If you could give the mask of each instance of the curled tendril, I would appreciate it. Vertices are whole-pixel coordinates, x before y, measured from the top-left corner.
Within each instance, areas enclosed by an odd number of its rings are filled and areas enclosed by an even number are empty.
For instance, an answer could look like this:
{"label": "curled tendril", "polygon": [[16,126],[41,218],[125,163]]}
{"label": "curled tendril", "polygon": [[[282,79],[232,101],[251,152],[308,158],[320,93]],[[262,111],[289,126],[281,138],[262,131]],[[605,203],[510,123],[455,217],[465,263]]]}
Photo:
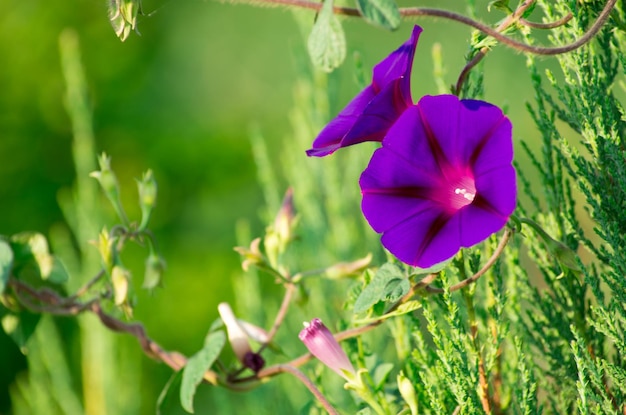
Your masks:
{"label": "curled tendril", "polygon": [[[618,0],[608,0],[594,23],[578,40],[562,46],[552,47],[533,46],[516,40],[502,34],[496,29],[463,15],[445,10],[429,8],[409,7],[399,9],[401,16],[407,18],[425,16],[442,18],[458,22],[474,28],[497,40],[506,46],[522,52],[538,55],[557,55],[572,51],[584,45],[596,35],[608,18],[617,1]],[[322,3],[309,0],[229,0],[234,3],[247,3],[262,6],[293,7],[319,11],[322,7]],[[359,9],[348,7],[334,7],[333,10],[335,14],[353,17],[362,17]],[[565,24],[561,21],[545,24],[535,23],[524,21],[526,25],[531,27],[552,28],[549,26]]]}
{"label": "curled tendril", "polygon": [[529,45],[503,35],[495,29],[468,17],[444,10],[432,9],[410,8],[400,9],[401,15],[406,16],[427,16],[444,18],[462,23],[474,28],[494,38],[507,46],[519,51],[537,55],[556,55],[566,53],[574,50],[584,45],[595,36],[602,27],[608,18],[617,0],[608,0],[603,9],[592,26],[577,40],[571,43],[555,47],[546,47]]}

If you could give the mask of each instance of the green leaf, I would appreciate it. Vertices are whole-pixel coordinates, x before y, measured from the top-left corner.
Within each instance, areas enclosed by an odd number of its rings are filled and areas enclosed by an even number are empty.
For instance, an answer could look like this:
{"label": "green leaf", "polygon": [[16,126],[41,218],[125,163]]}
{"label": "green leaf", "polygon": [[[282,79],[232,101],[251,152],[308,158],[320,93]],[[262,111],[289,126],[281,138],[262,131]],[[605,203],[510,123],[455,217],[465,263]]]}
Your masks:
{"label": "green leaf", "polygon": [[16,313],[10,312],[2,307],[0,307],[0,313],[4,314],[0,318],[0,324],[5,332],[18,346],[24,354],[26,351],[25,345],[33,333],[40,319],[41,315],[32,313],[27,311],[23,311]]}
{"label": "green leaf", "polygon": [[325,0],[314,24],[308,39],[308,50],[312,61],[315,66],[327,72],[330,72],[341,65],[346,55],[346,43],[344,33],[341,24],[333,12],[333,0]]}
{"label": "green leaf", "polygon": [[387,298],[394,293],[395,284],[390,285],[391,291],[387,290],[388,284],[393,280],[398,280],[404,278],[402,271],[395,265],[391,263],[386,263],[377,271],[372,280],[363,290],[357,299],[354,306],[353,312],[356,314],[367,310],[378,302]]}
{"label": "green leaf", "polygon": [[160,393],[156,403],[156,415],[159,415],[173,413],[179,406],[178,394],[172,393],[172,391],[176,390],[181,383],[182,375],[183,370],[179,370],[172,375]]}
{"label": "green leaf", "polygon": [[39,278],[53,282],[60,283],[67,281],[67,272],[64,266],[60,261],[50,254],[47,240],[45,236],[39,233],[33,232],[22,232],[11,237],[10,242],[14,255],[15,272],[19,272],[24,267],[31,264],[37,268]]}
{"label": "green leaf", "polygon": [[407,278],[394,278],[388,282],[385,286],[383,299],[389,302],[393,302],[397,301],[410,291],[410,284]]}
{"label": "green leaf", "polygon": [[1,295],[4,291],[12,270],[13,264],[13,252],[9,244],[4,240],[0,238],[0,293]]}
{"label": "green leaf", "polygon": [[393,317],[402,315],[407,314],[421,308],[421,302],[420,302],[416,300],[412,300],[402,304],[396,310],[391,313],[385,315],[385,318]]}
{"label": "green leaf", "polygon": [[193,398],[197,388],[203,378],[205,373],[212,365],[219,355],[226,342],[226,337],[223,331],[219,331],[211,333],[206,337],[204,347],[189,359],[183,370],[180,394],[180,399],[182,407],[189,413],[193,413]]}
{"label": "green leaf", "polygon": [[51,271],[48,276],[48,280],[53,283],[58,284],[62,284],[66,282],[69,278],[69,274],[65,265],[59,257],[53,256],[53,262]]}
{"label": "green leaf", "polygon": [[375,367],[372,377],[374,384],[375,390],[378,391],[382,390],[384,385],[388,378],[390,373],[395,366],[391,363],[382,363]]}
{"label": "green leaf", "polygon": [[487,6],[488,11],[490,12],[492,7],[493,8],[506,12],[508,14],[512,13],[512,11],[509,5],[509,0],[495,0],[490,2]]}
{"label": "green leaf", "polygon": [[440,272],[444,269],[452,262],[452,258],[447,260],[446,260],[436,264],[430,267],[426,268],[413,267],[413,271],[412,274],[417,275],[426,275]]}
{"label": "green leaf", "polygon": [[357,6],[366,21],[389,30],[394,30],[398,28],[401,21],[401,17],[398,6],[395,0],[357,0]]}

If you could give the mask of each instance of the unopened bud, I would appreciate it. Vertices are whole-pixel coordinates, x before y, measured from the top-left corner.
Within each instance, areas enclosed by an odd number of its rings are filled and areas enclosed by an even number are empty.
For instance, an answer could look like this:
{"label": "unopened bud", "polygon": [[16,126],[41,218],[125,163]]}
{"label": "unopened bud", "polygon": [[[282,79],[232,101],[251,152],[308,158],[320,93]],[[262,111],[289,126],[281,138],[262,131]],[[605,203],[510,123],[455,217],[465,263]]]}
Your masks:
{"label": "unopened bud", "polygon": [[272,266],[276,267],[278,256],[286,250],[288,244],[293,238],[293,231],[297,222],[293,200],[293,191],[290,187],[285,194],[282,204],[278,212],[272,225],[268,229],[264,241],[265,250]]}
{"label": "unopened bud", "polygon": [[118,182],[114,172],[111,170],[111,158],[104,153],[98,158],[100,169],[101,170],[90,173],[90,176],[97,179],[108,198],[113,201],[118,199],[120,194]]}
{"label": "unopened bud", "polygon": [[357,274],[367,268],[371,261],[373,255],[369,254],[365,257],[351,262],[344,262],[333,265],[326,269],[325,276],[330,279],[338,279],[346,277]]}
{"label": "unopened bud", "polygon": [[293,188],[288,188],[283,199],[281,206],[273,224],[273,230],[278,236],[280,241],[284,244],[291,240],[296,219],[295,209],[293,201]]}
{"label": "unopened bud", "polygon": [[129,35],[131,30],[134,30],[138,33],[136,26],[138,14],[143,14],[140,0],[109,0],[108,11],[110,21],[116,34],[120,39],[121,41],[125,41]]}
{"label": "unopened bud", "polygon": [[142,287],[145,289],[151,290],[161,284],[162,278],[164,272],[166,267],[166,264],[162,257],[153,253],[151,253],[146,260],[145,269],[144,279]]}
{"label": "unopened bud", "polygon": [[98,159],[100,170],[90,173],[90,177],[97,179],[105,194],[116,211],[121,220],[125,223],[129,223],[123,209],[120,198],[120,192],[117,178],[110,165],[111,159],[104,152]]}
{"label": "unopened bud", "polygon": [[412,415],[418,415],[418,409],[415,389],[411,381],[405,376],[403,372],[400,372],[397,377],[397,381],[398,389],[402,397],[405,401],[409,407]]}
{"label": "unopened bud", "polygon": [[130,272],[122,266],[117,265],[114,266],[111,274],[111,278],[113,286],[114,292],[114,301],[116,305],[120,306],[127,302],[128,299],[129,287]]}
{"label": "unopened bud", "polygon": [[154,178],[153,171],[149,170],[144,173],[141,181],[137,181],[140,202],[140,206],[142,214],[141,225],[140,223],[139,229],[144,229],[147,225],[153,210],[156,204],[157,196],[157,184]]}
{"label": "unopened bud", "polygon": [[109,232],[104,228],[100,233],[98,238],[97,247],[102,259],[104,265],[106,269],[110,271],[112,269],[114,261],[114,245],[115,239],[110,236]]}
{"label": "unopened bud", "polygon": [[352,364],[345,353],[328,328],[322,322],[319,318],[315,318],[309,323],[304,323],[304,328],[299,334],[299,338],[305,345],[309,351],[313,355],[328,367],[344,378],[349,381],[354,378],[356,373]]}

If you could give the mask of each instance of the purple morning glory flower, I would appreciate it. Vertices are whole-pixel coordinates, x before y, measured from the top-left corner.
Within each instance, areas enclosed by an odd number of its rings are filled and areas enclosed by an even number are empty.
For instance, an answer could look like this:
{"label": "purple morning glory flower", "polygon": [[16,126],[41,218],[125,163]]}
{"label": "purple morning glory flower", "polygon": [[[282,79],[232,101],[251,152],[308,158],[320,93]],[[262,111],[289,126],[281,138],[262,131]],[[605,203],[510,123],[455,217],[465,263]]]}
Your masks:
{"label": "purple morning glory flower", "polygon": [[340,148],[367,141],[381,141],[389,128],[406,108],[412,105],[410,86],[410,77],[415,50],[422,28],[416,25],[413,30],[410,39],[373,68],[373,82],[357,95],[320,133],[313,143],[313,148],[307,150],[307,155],[321,157],[332,153]]}
{"label": "purple morning glory flower", "polygon": [[347,380],[350,380],[345,372],[355,375],[355,371],[349,359],[332,334],[319,318],[315,318],[309,323],[304,323],[305,327],[299,334],[300,339],[314,356],[331,369]]}
{"label": "purple morning glory flower", "polygon": [[374,154],[368,166],[361,176],[360,183],[363,197],[362,208],[364,215],[374,230],[382,235],[382,244],[401,261],[411,265],[426,268],[451,258],[463,247],[470,247],[482,241],[503,227],[516,206],[516,177],[513,165],[512,124],[498,107],[479,100],[460,100],[454,95],[436,96],[424,96],[417,104],[406,110],[389,130],[381,147]]}

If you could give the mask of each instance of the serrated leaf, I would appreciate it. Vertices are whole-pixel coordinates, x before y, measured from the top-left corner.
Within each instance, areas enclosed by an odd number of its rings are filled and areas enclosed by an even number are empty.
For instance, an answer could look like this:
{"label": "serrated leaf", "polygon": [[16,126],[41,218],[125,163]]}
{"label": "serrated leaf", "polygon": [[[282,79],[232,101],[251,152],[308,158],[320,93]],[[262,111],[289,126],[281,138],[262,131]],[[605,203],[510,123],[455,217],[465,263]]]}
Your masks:
{"label": "serrated leaf", "polygon": [[388,282],[385,286],[383,300],[390,302],[394,302],[398,300],[408,293],[410,289],[410,284],[407,278],[394,278]]}
{"label": "serrated leaf", "polygon": [[1,295],[4,291],[12,270],[14,257],[13,252],[9,244],[5,240],[0,239],[0,293]]}
{"label": "serrated leaf", "polygon": [[346,55],[346,45],[345,36],[341,24],[333,12],[333,0],[325,0],[323,6],[319,13],[309,36],[307,45],[309,54],[314,65],[319,68],[327,72],[330,72],[341,65]]}
{"label": "serrated leaf", "polygon": [[401,20],[400,12],[397,4],[395,0],[357,0],[357,6],[366,21],[389,30],[394,30],[399,27]]}
{"label": "serrated leaf", "polygon": [[357,299],[354,306],[353,312],[356,314],[367,310],[375,304],[387,297],[387,293],[386,288],[388,283],[393,280],[404,278],[401,270],[395,265],[391,263],[386,263],[377,271],[372,280],[363,290]]}
{"label": "serrated leaf", "polygon": [[180,399],[182,407],[189,413],[193,413],[193,399],[197,388],[203,378],[205,373],[212,365],[219,355],[226,342],[226,337],[223,331],[211,332],[206,338],[204,347],[189,359],[183,370],[180,393]]}

